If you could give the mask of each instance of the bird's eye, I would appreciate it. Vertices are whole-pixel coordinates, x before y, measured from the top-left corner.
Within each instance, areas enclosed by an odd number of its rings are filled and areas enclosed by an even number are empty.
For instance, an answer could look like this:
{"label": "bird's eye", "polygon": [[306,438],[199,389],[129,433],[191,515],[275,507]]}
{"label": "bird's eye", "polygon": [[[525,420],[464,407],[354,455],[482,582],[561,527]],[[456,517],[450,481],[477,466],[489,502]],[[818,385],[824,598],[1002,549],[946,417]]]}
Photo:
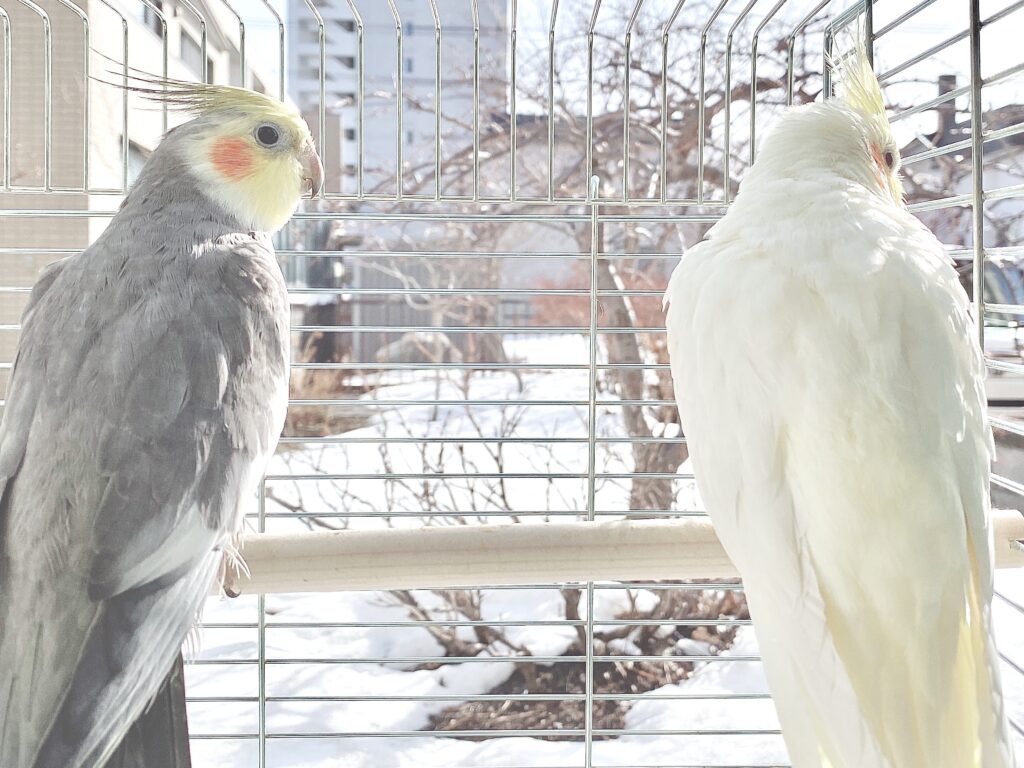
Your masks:
{"label": "bird's eye", "polygon": [[274,125],[265,124],[259,126],[255,132],[255,137],[260,144],[266,147],[273,147],[280,141],[280,131]]}
{"label": "bird's eye", "polygon": [[883,159],[887,167],[890,171],[894,169],[897,161],[897,157],[895,153],[891,150],[886,150],[883,155]]}

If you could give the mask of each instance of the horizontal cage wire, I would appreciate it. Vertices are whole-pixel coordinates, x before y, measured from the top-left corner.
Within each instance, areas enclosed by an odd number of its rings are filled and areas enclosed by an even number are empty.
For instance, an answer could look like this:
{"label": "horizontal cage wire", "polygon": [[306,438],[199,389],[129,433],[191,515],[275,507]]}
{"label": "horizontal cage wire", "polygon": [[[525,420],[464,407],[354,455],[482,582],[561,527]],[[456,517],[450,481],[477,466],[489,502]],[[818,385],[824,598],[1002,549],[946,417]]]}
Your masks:
{"label": "horizontal cage wire", "polygon": [[[830,57],[841,57],[864,34],[902,153],[908,206],[946,245],[974,302],[990,374],[988,390],[1000,458],[992,489],[994,506],[1019,511],[1024,490],[1024,215],[1024,65],[1013,34],[1024,27],[1023,0],[319,0],[0,0],[3,76],[0,163],[0,381],[7,382],[27,294],[44,265],[86,247],[104,228],[162,134],[187,118],[125,89],[139,75],[241,86],[287,99],[303,113],[321,151],[326,182],[317,200],[305,202],[275,243],[291,296],[293,365],[286,431],[246,518],[253,532],[400,531],[485,525],[704,518],[669,380],[661,297],[676,260],[725,212],[755,155],[758,140],[785,107],[831,97]],[[502,583],[428,589],[412,575],[409,588],[212,597],[205,608],[202,647],[185,666],[194,765],[278,768],[340,765],[538,768],[764,768],[788,765],[739,581],[710,573],[716,580]],[[997,574],[996,614],[1007,695],[1020,752],[1024,744],[1024,579],[1007,570]]]}

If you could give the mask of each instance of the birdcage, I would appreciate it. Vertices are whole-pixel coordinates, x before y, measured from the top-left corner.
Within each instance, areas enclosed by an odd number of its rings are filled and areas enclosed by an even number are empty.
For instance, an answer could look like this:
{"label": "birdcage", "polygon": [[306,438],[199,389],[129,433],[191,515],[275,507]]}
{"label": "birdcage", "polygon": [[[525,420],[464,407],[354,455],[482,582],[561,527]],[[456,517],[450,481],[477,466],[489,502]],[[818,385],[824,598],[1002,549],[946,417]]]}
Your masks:
{"label": "birdcage", "polygon": [[[45,263],[80,250],[100,233],[163,132],[185,118],[125,89],[140,75],[240,85],[289,99],[302,110],[317,140],[325,167],[325,190],[301,208],[276,242],[292,301],[293,363],[290,410],[284,437],[250,510],[245,555],[252,573],[236,577],[237,598],[210,598],[202,641],[186,667],[193,760],[196,766],[442,766],[449,768],[780,766],[787,763],[739,582],[703,514],[671,394],[660,299],[675,260],[723,214],[756,153],[758,137],[785,106],[831,97],[831,64],[863,36],[883,86],[903,160],[909,207],[941,237],[971,293],[989,366],[989,396],[1001,457],[994,485],[997,564],[1020,567],[1024,377],[1024,64],[1017,46],[1024,19],[1021,0],[466,0],[0,0],[3,33],[0,214],[0,378],[9,373],[27,291]],[[999,573],[995,607],[1015,737],[1024,738],[1024,582],[1010,570]]]}

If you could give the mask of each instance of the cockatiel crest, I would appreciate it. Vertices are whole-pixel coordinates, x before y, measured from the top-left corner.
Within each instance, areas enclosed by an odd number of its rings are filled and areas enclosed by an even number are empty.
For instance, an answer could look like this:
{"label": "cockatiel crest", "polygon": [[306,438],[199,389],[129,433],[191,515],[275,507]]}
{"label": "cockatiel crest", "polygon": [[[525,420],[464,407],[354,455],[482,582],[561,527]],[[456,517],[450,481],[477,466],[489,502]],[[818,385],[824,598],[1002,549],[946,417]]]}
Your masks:
{"label": "cockatiel crest", "polygon": [[887,118],[882,93],[864,46],[863,40],[859,38],[855,49],[852,55],[833,63],[838,79],[838,95],[840,102],[858,115],[863,122],[868,149],[879,185],[900,205],[903,201],[903,190],[899,179],[900,155]]}

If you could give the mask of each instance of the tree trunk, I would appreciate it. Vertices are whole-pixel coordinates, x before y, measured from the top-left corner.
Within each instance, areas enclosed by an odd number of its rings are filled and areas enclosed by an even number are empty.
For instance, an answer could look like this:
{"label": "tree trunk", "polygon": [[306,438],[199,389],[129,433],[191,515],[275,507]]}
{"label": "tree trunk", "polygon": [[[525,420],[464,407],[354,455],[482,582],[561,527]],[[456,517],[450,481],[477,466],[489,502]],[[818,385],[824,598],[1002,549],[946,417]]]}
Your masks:
{"label": "tree trunk", "polygon": [[[635,472],[675,472],[688,457],[686,443],[632,443]],[[672,510],[674,500],[671,478],[634,478],[631,485],[630,510]],[[645,362],[636,335],[629,333],[604,334],[609,364],[641,364]],[[625,400],[641,401],[649,397],[644,382],[644,371],[639,368],[610,370],[610,378],[618,384],[620,397]],[[637,326],[625,296],[605,294],[602,298],[602,308],[606,317],[603,325],[610,327],[632,328]],[[644,406],[626,405],[621,407],[627,434],[633,437],[652,437],[653,433],[643,413]],[[624,287],[609,259],[597,259],[598,288],[603,291],[622,290]]]}

